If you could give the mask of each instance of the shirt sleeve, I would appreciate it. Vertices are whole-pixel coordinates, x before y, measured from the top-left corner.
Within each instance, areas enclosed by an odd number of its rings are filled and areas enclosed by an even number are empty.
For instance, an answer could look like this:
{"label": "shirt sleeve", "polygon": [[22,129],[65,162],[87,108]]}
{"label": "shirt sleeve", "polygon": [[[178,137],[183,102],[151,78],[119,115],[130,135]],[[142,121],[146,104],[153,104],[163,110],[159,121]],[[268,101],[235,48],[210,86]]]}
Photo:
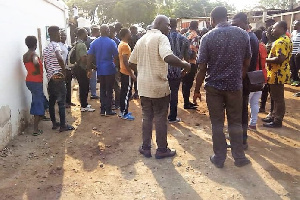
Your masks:
{"label": "shirt sleeve", "polygon": [[286,47],[288,47],[287,41],[286,43],[284,40],[279,41],[276,45],[275,54],[276,58],[277,57],[281,55],[285,55],[283,56],[288,57],[289,52],[288,49],[290,49]]}
{"label": "shirt sleeve", "polygon": [[129,45],[123,45],[121,48],[121,52],[120,50],[121,55],[129,55],[131,52]]}
{"label": "shirt sleeve", "polygon": [[90,45],[90,47],[87,53],[87,54],[91,55],[95,55],[95,42],[92,42]]}
{"label": "shirt sleeve", "polygon": [[112,45],[112,51],[113,57],[119,56],[118,55],[118,50],[117,45],[113,40]]}
{"label": "shirt sleeve", "polygon": [[207,45],[207,41],[208,37],[206,36],[202,37],[202,38],[200,42],[200,45],[198,55],[198,61],[196,62],[203,64],[209,63],[208,62],[209,54]]}
{"label": "shirt sleeve", "polygon": [[83,56],[87,55],[87,48],[84,43],[80,43],[79,45],[78,43],[76,48],[78,53],[79,58],[81,58]]}
{"label": "shirt sleeve", "polygon": [[53,48],[54,46],[54,52],[58,52],[57,51],[61,52],[62,50],[59,44],[60,43],[54,43]]}
{"label": "shirt sleeve", "polygon": [[131,54],[129,58],[129,62],[135,64],[137,64],[137,53],[138,49],[137,51],[138,47],[138,43],[137,43]]}
{"label": "shirt sleeve", "polygon": [[246,38],[246,45],[245,58],[243,59],[250,59],[252,56],[251,46],[249,34],[248,36],[247,32],[245,36]]}
{"label": "shirt sleeve", "polygon": [[160,37],[159,46],[159,53],[160,57],[164,60],[167,56],[172,55],[173,55],[173,51],[171,50],[171,46],[169,40],[167,36],[163,35],[164,36]]}

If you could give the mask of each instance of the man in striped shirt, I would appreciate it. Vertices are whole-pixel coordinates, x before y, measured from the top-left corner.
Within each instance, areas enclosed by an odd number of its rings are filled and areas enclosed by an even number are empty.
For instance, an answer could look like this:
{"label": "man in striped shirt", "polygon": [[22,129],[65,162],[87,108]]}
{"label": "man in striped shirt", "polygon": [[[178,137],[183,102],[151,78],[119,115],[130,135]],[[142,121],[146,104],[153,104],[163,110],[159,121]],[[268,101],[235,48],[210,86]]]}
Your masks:
{"label": "man in striped shirt", "polygon": [[[51,120],[53,124],[52,130],[54,130],[60,127],[60,132],[74,129],[73,127],[66,124],[65,109],[66,94],[65,73],[65,63],[62,57],[61,49],[59,44],[60,40],[60,28],[56,26],[52,26],[48,28],[48,32],[50,37],[50,41],[49,45],[45,48],[43,52],[45,67],[47,73],[47,77],[49,81],[48,83],[49,103],[49,111]],[[59,108],[60,123],[56,122],[55,111],[55,104],[57,100]]]}
{"label": "man in striped shirt", "polygon": [[300,86],[300,79],[298,74],[300,67],[300,22],[299,20],[295,20],[293,24],[294,31],[292,35],[292,44],[293,42],[292,56],[290,62],[291,70],[292,86]]}

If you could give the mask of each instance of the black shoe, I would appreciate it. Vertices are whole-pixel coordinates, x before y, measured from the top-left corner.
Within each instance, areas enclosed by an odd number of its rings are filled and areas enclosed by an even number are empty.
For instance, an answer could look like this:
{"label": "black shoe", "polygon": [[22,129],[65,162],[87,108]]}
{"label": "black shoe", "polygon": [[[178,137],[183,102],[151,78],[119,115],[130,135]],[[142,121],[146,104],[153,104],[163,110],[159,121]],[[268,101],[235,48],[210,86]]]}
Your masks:
{"label": "black shoe", "polygon": [[267,118],[263,118],[262,121],[266,123],[269,123],[274,121],[274,118],[270,117],[265,117]]}
{"label": "black shoe", "polygon": [[142,145],[139,149],[139,151],[143,156],[144,154],[144,157],[148,158],[152,157],[151,153],[151,149],[147,150],[144,150],[142,147]]}
{"label": "black shoe", "polygon": [[251,163],[251,161],[249,159],[245,158],[246,159],[239,160],[234,162],[235,166],[238,167],[242,167]]}
{"label": "black shoe", "polygon": [[197,108],[197,107],[189,105],[185,106],[184,105],[184,109],[189,109],[196,110]]}
{"label": "black shoe", "polygon": [[100,99],[100,97],[98,96],[91,96],[90,98],[91,100]]}
{"label": "black shoe", "polygon": [[101,110],[100,114],[101,116],[105,116],[105,110]]}
{"label": "black shoe", "polygon": [[198,105],[190,102],[189,105],[192,107],[198,107]]}
{"label": "black shoe", "polygon": [[220,163],[218,163],[215,159],[215,155],[211,156],[210,157],[210,161],[218,168],[223,168],[224,166],[224,162]]}
{"label": "black shoe", "polygon": [[276,121],[278,122],[273,121],[275,122],[271,122],[269,123],[263,124],[264,127],[271,128],[281,128],[282,126],[282,122],[280,122]]}
{"label": "black shoe", "polygon": [[157,149],[155,156],[156,159],[161,159],[169,157],[172,157],[176,155],[176,150],[167,148],[166,151],[162,152],[164,151],[158,151]]}
{"label": "black shoe", "polygon": [[113,116],[117,114],[116,112],[112,111],[108,112],[106,112],[106,116]]}

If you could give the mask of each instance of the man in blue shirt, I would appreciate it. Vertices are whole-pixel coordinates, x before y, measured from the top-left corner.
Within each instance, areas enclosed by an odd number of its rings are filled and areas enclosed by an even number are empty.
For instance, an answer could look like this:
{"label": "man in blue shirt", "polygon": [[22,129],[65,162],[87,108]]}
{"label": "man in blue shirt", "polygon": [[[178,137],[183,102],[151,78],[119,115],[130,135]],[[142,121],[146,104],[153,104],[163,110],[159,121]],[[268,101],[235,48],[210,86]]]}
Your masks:
{"label": "man in blue shirt", "polygon": [[[170,66],[168,68],[168,80],[171,93],[170,102],[170,112],[168,117],[169,123],[176,123],[181,121],[181,119],[177,117],[178,95],[179,88],[182,77],[182,72],[181,68]],[[175,19],[170,19],[170,24],[171,30],[168,36],[170,42],[171,48],[175,56],[179,57],[182,61],[183,59],[188,62],[190,57],[191,52],[190,47],[190,43],[188,39],[177,32],[176,27],[177,29],[177,20]]]}
{"label": "man in blue shirt", "polygon": [[[248,32],[248,34],[250,38],[251,49],[252,55],[250,63],[248,70],[248,72],[255,71],[256,71],[256,68],[259,50],[259,43],[258,39],[254,33],[250,30],[248,21],[247,16],[246,14],[241,12],[235,15],[232,20],[232,25],[235,26],[239,27]],[[249,97],[250,91],[249,87],[250,83],[248,76],[246,76],[243,80],[243,100],[242,117],[243,135],[243,139],[244,149],[248,148],[247,138],[248,122],[249,122],[248,115],[249,117],[248,111]]]}
{"label": "man in blue shirt", "polygon": [[241,167],[251,162],[245,157],[243,146],[242,131],[242,103],[243,99],[242,94],[242,80],[246,75],[250,61],[251,55],[250,40],[247,32],[239,28],[231,26],[227,21],[227,11],[225,7],[216,7],[211,14],[212,24],[215,28],[202,37],[199,52],[199,56],[198,61],[200,70],[197,75],[196,81],[196,85],[194,93],[194,104],[198,98],[201,100],[200,88],[205,78],[206,99],[212,126],[212,135],[214,155],[210,157],[211,162],[218,168],[223,168],[227,153],[225,136],[223,131],[224,127],[225,111],[226,110],[228,125],[228,131],[230,136],[232,148],[232,153],[236,167]]}
{"label": "man in blue shirt", "polygon": [[94,59],[96,61],[97,71],[98,78],[100,82],[100,91],[101,113],[100,111],[101,116],[107,115],[108,116],[117,114],[112,111],[112,97],[113,89],[115,78],[116,70],[114,60],[118,55],[118,51],[116,43],[112,39],[108,38],[110,33],[108,25],[104,24],[100,28],[101,37],[98,38],[92,42],[90,48],[88,52],[88,69],[93,69],[93,63]]}

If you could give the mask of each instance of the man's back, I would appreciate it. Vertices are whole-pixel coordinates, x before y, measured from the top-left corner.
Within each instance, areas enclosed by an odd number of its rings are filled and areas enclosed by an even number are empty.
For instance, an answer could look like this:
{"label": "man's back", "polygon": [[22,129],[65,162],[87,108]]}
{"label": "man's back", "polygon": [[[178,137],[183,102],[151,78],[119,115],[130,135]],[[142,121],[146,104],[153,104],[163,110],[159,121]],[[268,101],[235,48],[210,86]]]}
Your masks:
{"label": "man's back", "polygon": [[173,54],[167,36],[163,35],[159,30],[154,29],[147,32],[137,43],[134,49],[130,58],[130,62],[137,64],[138,76],[138,88],[140,96],[143,96],[153,98],[160,98],[166,96],[170,94],[167,77],[168,73],[168,65],[164,62],[164,58],[168,56]]}
{"label": "man's back", "polygon": [[114,59],[118,54],[117,46],[115,42],[108,37],[99,37],[91,43],[90,50],[89,48],[88,54],[91,54],[95,56],[96,60],[97,69],[98,75],[111,75],[116,73],[116,71],[115,66],[113,61]]}
{"label": "man's back", "polygon": [[204,35],[201,41],[200,49],[199,54],[199,63],[207,63],[207,68],[206,85],[213,87],[220,90],[233,91],[240,90],[242,87],[242,69],[244,60],[251,57],[251,53],[250,40],[247,32],[239,28],[231,26],[227,23],[221,23],[216,28]]}

